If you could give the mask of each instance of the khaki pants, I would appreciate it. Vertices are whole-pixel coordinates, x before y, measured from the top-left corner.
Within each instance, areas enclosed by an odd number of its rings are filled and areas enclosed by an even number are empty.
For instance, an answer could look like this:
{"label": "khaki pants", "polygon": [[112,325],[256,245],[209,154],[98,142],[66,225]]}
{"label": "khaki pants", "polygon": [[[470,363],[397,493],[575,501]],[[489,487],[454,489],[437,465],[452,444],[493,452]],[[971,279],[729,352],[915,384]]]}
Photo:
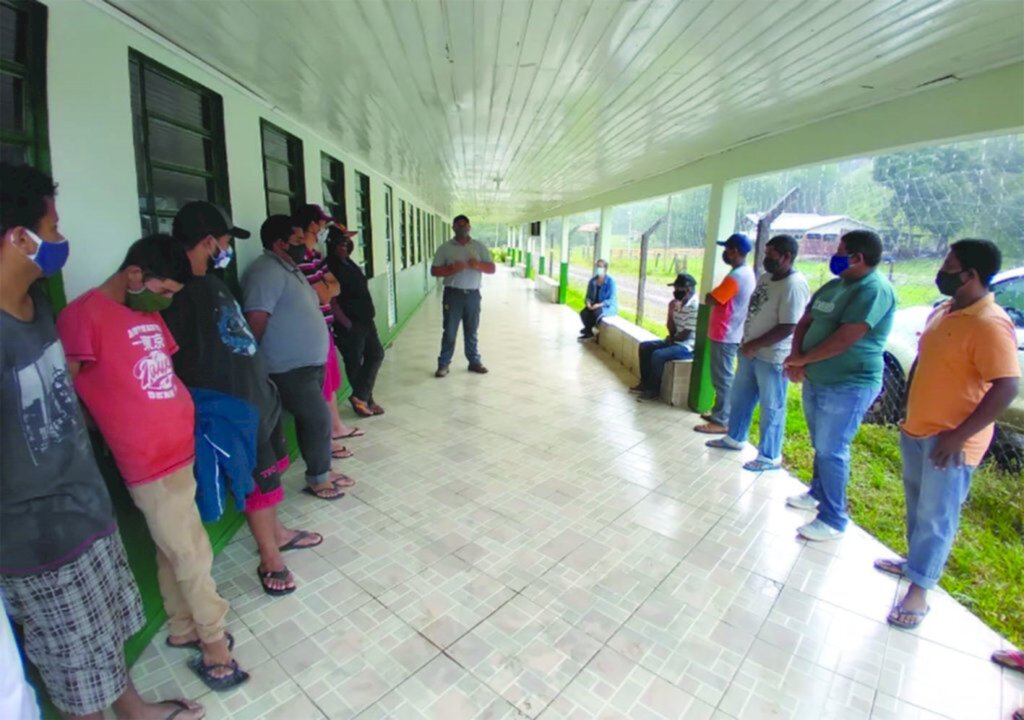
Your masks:
{"label": "khaki pants", "polygon": [[180,637],[196,633],[203,643],[212,643],[223,639],[229,603],[218,594],[212,575],[213,552],[195,504],[196,483],[191,464],[155,481],[129,487],[129,492],[136,505],[143,514],[156,547],[159,585],[168,619],[171,636]]}

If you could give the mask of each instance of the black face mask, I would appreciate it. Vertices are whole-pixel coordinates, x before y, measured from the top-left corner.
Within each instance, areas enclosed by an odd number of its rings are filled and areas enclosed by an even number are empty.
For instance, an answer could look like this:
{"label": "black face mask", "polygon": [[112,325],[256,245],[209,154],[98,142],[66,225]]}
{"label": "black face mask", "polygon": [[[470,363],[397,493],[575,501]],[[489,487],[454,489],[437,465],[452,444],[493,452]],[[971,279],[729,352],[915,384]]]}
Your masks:
{"label": "black face mask", "polygon": [[727,264],[731,264],[729,258],[728,251],[723,251],[722,255],[721,256],[723,262]]}
{"label": "black face mask", "polygon": [[297,264],[304,261],[306,253],[306,248],[304,244],[294,245],[290,244],[286,246],[286,252],[291,259]]}
{"label": "black face mask", "polygon": [[959,289],[965,284],[961,278],[962,272],[956,273],[948,273],[940,270],[936,276],[935,283],[940,293],[946,296],[954,296]]}
{"label": "black face mask", "polygon": [[675,290],[673,293],[674,298],[681,301],[685,299],[688,295],[687,291],[683,290]]}
{"label": "black face mask", "polygon": [[763,261],[763,266],[765,270],[769,273],[774,275],[779,272],[781,265],[779,260],[769,257],[765,257]]}
{"label": "black face mask", "polygon": [[350,257],[353,252],[354,250],[354,244],[350,241],[345,244],[346,252]]}

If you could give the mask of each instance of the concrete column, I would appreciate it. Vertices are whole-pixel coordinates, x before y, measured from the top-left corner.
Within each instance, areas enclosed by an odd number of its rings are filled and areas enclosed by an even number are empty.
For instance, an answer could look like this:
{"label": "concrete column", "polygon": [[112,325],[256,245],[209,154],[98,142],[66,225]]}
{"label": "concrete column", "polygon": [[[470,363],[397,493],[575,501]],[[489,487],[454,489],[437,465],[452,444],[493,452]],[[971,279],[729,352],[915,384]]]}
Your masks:
{"label": "concrete column", "polygon": [[532,229],[531,224],[527,223],[525,227],[526,237],[526,254],[525,271],[524,276],[528,279],[534,277],[534,258],[536,242],[536,238],[532,234]]}
{"label": "concrete column", "polygon": [[734,230],[738,185],[738,181],[717,181],[711,185],[702,273],[699,288],[701,302],[699,310],[695,340],[694,359],[688,398],[691,409],[704,413],[713,407],[714,395],[710,374],[710,345],[707,339],[710,313],[710,307],[705,302],[706,296],[724,276],[727,272],[725,264],[720,260],[720,248],[715,244],[728,237]]}
{"label": "concrete column", "polygon": [[569,237],[570,233],[569,216],[562,216],[561,221],[560,256],[559,283],[559,290],[558,301],[561,305],[566,303],[568,287],[569,249]]}
{"label": "concrete column", "polygon": [[600,211],[600,221],[599,232],[595,235],[594,266],[598,259],[604,259],[610,262],[608,255],[610,248],[610,242],[612,218],[612,207],[602,207]]}
{"label": "concrete column", "polygon": [[538,274],[542,276],[546,273],[547,252],[547,239],[546,235],[547,229],[547,223],[545,219],[540,222],[540,234],[538,258]]}

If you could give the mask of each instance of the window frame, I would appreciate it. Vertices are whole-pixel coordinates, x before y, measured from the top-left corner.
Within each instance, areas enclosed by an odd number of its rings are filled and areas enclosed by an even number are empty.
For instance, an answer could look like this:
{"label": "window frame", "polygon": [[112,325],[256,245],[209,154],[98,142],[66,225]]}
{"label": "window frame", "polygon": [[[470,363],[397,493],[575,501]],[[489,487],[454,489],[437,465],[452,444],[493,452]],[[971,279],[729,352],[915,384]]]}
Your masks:
{"label": "window frame", "polygon": [[[264,184],[264,194],[265,204],[268,216],[274,214],[270,207],[270,199],[271,193],[278,195],[288,195],[290,212],[294,213],[297,208],[306,203],[306,195],[303,147],[303,140],[264,118],[260,118],[261,155]],[[267,171],[268,162],[288,168],[290,179],[293,175],[298,179],[295,188],[289,187],[286,192],[276,188],[271,188],[269,184],[269,175]],[[266,153],[266,140],[265,135],[268,131],[282,136],[286,143],[286,152],[289,158],[286,163],[277,158],[271,157]]]}
{"label": "window frame", "polygon": [[[347,226],[347,207],[345,163],[321,150],[321,184],[324,195],[323,200],[323,207],[335,221]],[[329,198],[326,192],[330,184],[338,185],[335,189],[337,196],[341,198],[340,202],[336,202],[333,198]],[[324,175],[324,165],[326,161],[332,170],[338,170],[337,177]]]}
{"label": "window frame", "polygon": [[373,249],[372,208],[372,185],[369,175],[356,170],[355,174],[357,203],[356,212],[360,224],[359,233],[363,259],[363,269],[367,279],[375,276]]}
{"label": "window frame", "polygon": [[401,246],[401,268],[406,270],[409,266],[409,257],[407,240],[408,238],[407,213],[407,203],[403,198],[399,198],[399,214],[400,218],[399,227],[399,239]]}

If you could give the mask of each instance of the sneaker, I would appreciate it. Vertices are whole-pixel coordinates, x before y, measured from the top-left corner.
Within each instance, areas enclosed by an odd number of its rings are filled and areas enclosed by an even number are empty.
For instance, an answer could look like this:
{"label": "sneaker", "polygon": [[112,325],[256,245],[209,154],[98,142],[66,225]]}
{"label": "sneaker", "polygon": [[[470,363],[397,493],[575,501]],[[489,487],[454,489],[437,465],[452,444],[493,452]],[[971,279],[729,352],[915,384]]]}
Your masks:
{"label": "sneaker", "polygon": [[469,365],[468,370],[475,373],[482,374],[487,374],[489,369],[479,363]]}
{"label": "sneaker", "polygon": [[798,534],[807,540],[816,541],[826,541],[838,539],[843,536],[844,532],[835,529],[820,520],[816,519],[814,521],[799,528],[798,529]]}
{"label": "sneaker", "polygon": [[816,509],[819,503],[810,493],[803,493],[803,494],[791,496],[786,499],[786,505],[790,507],[802,510],[812,510]]}
{"label": "sneaker", "polygon": [[435,378],[442,378],[448,375],[449,371],[449,366],[446,365],[438,367],[435,373]]}

